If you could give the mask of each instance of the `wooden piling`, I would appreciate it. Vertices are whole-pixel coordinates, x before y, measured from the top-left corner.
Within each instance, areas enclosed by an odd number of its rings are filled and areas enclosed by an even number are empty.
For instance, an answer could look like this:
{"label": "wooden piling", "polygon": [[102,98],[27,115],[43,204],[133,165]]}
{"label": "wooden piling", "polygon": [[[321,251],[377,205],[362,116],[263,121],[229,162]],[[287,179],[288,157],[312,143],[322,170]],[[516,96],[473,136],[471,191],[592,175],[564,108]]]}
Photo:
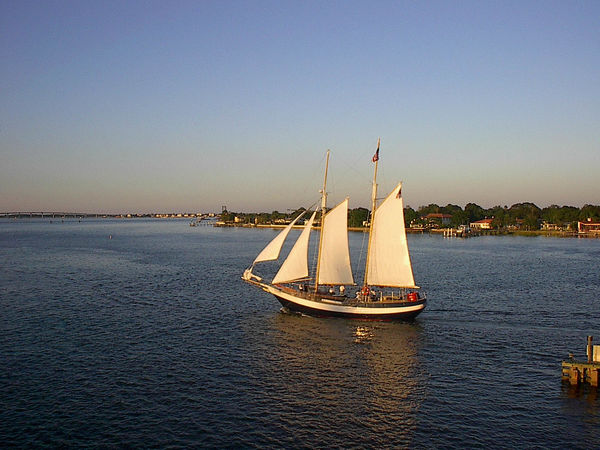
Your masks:
{"label": "wooden piling", "polygon": [[569,373],[569,383],[572,385],[579,385],[581,380],[580,372],[578,368],[576,367],[571,367]]}
{"label": "wooden piling", "polygon": [[578,385],[582,383],[587,383],[591,386],[597,388],[600,386],[600,361],[595,361],[593,355],[593,336],[588,336],[586,349],[587,359],[586,361],[576,361],[570,354],[570,359],[562,362],[562,377],[563,381],[567,381],[572,385]]}

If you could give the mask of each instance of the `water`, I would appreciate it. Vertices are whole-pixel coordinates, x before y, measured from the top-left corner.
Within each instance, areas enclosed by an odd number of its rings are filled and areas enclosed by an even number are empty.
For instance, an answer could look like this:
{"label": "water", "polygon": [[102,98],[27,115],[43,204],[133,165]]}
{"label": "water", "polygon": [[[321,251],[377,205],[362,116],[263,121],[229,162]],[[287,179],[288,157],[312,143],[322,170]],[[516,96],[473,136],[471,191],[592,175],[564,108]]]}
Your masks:
{"label": "water", "polygon": [[[600,447],[600,401],[594,390],[562,386],[560,362],[570,351],[583,359],[587,334],[594,335],[600,345],[600,240],[508,237],[482,237],[464,240],[422,235],[409,235],[415,278],[428,290],[429,306],[413,323],[379,323],[283,315],[276,299],[240,281],[240,274],[276,231],[188,226],[185,220],[87,220],[81,221],[0,221],[0,422],[0,441],[6,446],[137,447],[239,447],[588,448]],[[352,255],[357,254],[363,244],[363,234],[351,233]]]}

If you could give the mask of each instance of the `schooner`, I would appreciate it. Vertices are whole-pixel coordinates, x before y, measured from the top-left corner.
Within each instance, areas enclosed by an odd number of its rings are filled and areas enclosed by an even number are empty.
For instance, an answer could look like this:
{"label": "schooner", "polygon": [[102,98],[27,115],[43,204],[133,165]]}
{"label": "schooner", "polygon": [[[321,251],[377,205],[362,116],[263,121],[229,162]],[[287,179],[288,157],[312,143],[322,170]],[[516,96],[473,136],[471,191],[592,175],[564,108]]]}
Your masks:
{"label": "schooner", "polygon": [[308,260],[308,250],[310,235],[317,212],[316,208],[305,224],[302,232],[271,282],[266,282],[252,271],[259,262],[277,260],[283,245],[291,229],[308,211],[301,213],[262,250],[249,268],[245,270],[242,279],[275,296],[286,310],[319,317],[341,317],[378,320],[412,319],[426,307],[426,298],[420,295],[414,280],[407,242],[400,182],[377,207],[377,174],[380,140],[372,160],[375,164],[372,191],[372,205],[369,228],[369,237],[363,283],[358,289],[352,273],[348,241],[348,197],[327,212],[327,174],[329,162],[329,150],[327,154],[324,180],[321,192],[321,223],[315,277],[309,277]]}

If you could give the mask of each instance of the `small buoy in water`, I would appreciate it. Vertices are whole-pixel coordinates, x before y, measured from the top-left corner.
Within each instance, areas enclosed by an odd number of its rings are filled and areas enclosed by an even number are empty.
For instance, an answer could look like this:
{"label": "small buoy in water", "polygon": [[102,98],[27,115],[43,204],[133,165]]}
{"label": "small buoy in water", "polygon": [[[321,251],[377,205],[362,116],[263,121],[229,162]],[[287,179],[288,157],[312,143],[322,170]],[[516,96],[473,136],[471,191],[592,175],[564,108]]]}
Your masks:
{"label": "small buoy in water", "polygon": [[112,235],[109,235],[109,239],[112,239]]}

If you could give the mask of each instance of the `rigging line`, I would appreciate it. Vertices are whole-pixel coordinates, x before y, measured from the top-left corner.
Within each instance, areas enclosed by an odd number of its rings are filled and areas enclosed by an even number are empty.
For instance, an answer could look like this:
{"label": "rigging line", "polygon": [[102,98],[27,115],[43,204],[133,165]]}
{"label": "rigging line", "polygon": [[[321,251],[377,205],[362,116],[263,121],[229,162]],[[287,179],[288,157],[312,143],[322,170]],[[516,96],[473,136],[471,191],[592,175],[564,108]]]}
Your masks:
{"label": "rigging line", "polygon": [[316,279],[316,271],[318,255],[319,239],[318,237],[317,239],[313,239],[313,256],[311,265],[309,269],[309,273],[312,279]]}
{"label": "rigging line", "polygon": [[[341,170],[344,171],[346,169],[351,172],[355,175],[357,179],[361,179],[364,175],[364,171],[362,168],[364,162],[368,161],[368,157],[365,161],[365,156],[364,152],[362,148],[358,152],[353,154],[353,152],[345,153],[345,155],[351,157],[340,161],[339,164],[341,166]],[[352,159],[349,163],[345,161]]]}
{"label": "rigging line", "polygon": [[324,170],[326,158],[326,154],[321,156],[321,159],[317,163],[311,164],[304,164],[300,162],[298,168],[307,177],[302,184],[297,186],[298,191],[305,197],[309,191],[311,198],[314,193],[313,186],[319,186],[322,182],[322,174]]}
{"label": "rigging line", "polygon": [[363,266],[364,265],[363,260],[363,255],[365,255],[365,245],[368,239],[367,238],[369,234],[368,232],[364,232],[362,233],[363,235],[362,240],[361,249],[359,253],[358,261],[355,265],[354,274],[355,272],[358,278],[359,275],[359,271]]}
{"label": "rigging line", "polygon": [[[359,191],[365,191],[373,185],[365,178],[363,181],[364,175],[364,171],[358,170],[356,166],[350,165],[343,159],[336,159],[336,163],[333,168],[330,167],[327,184],[328,184],[328,199],[335,199],[331,203],[335,205],[342,201],[337,198],[337,193],[343,191],[342,199],[349,195],[348,180],[352,180],[352,188],[356,188],[356,186],[360,186]],[[360,205],[360,197],[350,196],[353,202],[358,208]]]}
{"label": "rigging line", "polygon": [[[365,192],[372,187],[372,181],[361,180],[359,176],[353,179],[350,175],[349,177],[347,172],[344,171],[345,179],[352,180],[352,185],[354,188],[358,186],[359,187],[358,192]],[[352,198],[356,205],[356,208],[361,207],[360,200],[361,195],[356,197]],[[370,207],[366,208],[370,210]]]}
{"label": "rigging line", "polygon": [[306,211],[310,211],[317,207],[320,203],[320,200],[318,200],[316,201],[307,208],[306,207]]}
{"label": "rigging line", "polygon": [[[315,234],[310,237],[314,237],[312,245],[313,248],[312,251],[313,258],[309,268],[309,272],[310,278],[316,280],[316,273],[318,261],[319,251],[319,247],[321,228],[317,230],[320,235]],[[322,216],[320,220],[322,221]]]}

